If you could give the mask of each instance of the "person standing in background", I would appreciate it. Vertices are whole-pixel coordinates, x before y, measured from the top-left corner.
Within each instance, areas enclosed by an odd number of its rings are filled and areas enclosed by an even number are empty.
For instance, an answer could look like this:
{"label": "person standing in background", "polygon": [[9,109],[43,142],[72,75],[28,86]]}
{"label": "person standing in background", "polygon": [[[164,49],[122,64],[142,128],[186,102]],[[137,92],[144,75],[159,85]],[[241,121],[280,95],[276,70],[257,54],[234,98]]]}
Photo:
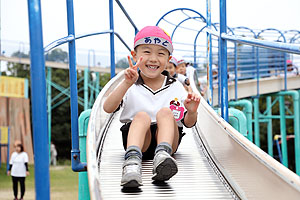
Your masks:
{"label": "person standing in background", "polygon": [[57,158],[57,151],[55,146],[53,142],[51,142],[50,150],[51,158],[51,164],[54,166],[56,166]]}
{"label": "person standing in background", "polygon": [[11,175],[12,176],[13,188],[14,195],[14,199],[17,200],[18,192],[18,182],[20,182],[21,192],[21,196],[20,200],[24,200],[23,199],[25,192],[25,177],[29,175],[28,164],[28,156],[26,152],[24,152],[24,148],[22,144],[17,144],[16,147],[16,151],[12,153],[9,164],[10,164],[9,169],[7,173],[7,175]]}

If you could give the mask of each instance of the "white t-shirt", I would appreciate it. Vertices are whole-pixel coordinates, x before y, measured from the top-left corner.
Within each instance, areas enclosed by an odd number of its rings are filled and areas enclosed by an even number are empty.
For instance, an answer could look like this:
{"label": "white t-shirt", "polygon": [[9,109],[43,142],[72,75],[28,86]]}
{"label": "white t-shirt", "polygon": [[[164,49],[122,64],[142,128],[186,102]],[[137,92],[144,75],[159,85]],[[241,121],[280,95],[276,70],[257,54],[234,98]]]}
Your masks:
{"label": "white t-shirt", "polygon": [[186,83],[189,81],[187,80],[189,79],[185,76],[181,74],[176,74],[176,77],[173,78],[175,78],[181,83],[184,85],[190,85]]}
{"label": "white t-shirt", "polygon": [[147,113],[151,118],[151,123],[156,123],[156,115],[158,111],[162,108],[166,107],[170,108],[173,112],[175,118],[179,127],[183,126],[182,120],[184,116],[184,113],[186,110],[184,106],[184,101],[187,97],[187,93],[182,84],[175,79],[170,77],[168,73],[165,71],[161,74],[165,75],[165,80],[161,88],[154,92],[152,89],[145,85],[141,77],[139,77],[138,81],[129,88],[125,95],[121,104],[123,108],[122,112],[120,116],[120,121],[123,123],[131,122],[136,114],[142,111]]}
{"label": "white t-shirt", "polygon": [[11,172],[11,176],[18,177],[26,177],[26,170],[25,163],[28,163],[28,156],[26,152],[16,153],[18,152],[13,152],[11,156],[10,162],[8,162],[12,165]]}

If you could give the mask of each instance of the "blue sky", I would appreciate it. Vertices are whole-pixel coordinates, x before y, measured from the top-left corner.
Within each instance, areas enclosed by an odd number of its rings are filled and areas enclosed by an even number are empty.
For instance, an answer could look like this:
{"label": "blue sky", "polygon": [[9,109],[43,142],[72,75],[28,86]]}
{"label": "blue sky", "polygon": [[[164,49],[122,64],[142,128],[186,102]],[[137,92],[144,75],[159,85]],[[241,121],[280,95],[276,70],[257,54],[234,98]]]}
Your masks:
{"label": "blue sky", "polygon": [[[282,30],[296,29],[300,30],[300,0],[227,0],[227,24],[232,27],[241,26],[249,27],[254,29],[275,28]],[[19,49],[26,51],[28,50],[29,36],[28,23],[27,4],[27,0],[1,0],[1,31],[2,49],[9,51],[12,47],[14,52]],[[154,25],[163,14],[172,9],[180,7],[193,8],[206,17],[206,0],[153,0],[149,1],[137,0],[120,0],[138,27],[141,28],[147,25]],[[75,21],[75,30],[76,34],[81,34],[109,29],[108,12],[108,0],[74,0]],[[43,27],[44,45],[67,35],[66,5],[66,1],[62,0],[41,0],[42,10]],[[109,48],[108,43],[108,36],[97,36],[90,38],[84,39],[77,41],[76,45],[78,49],[78,59],[84,59],[81,54],[86,56],[89,49],[95,49],[97,56],[103,57],[102,64],[106,65],[108,52]],[[115,2],[114,4],[115,17],[115,29],[125,40],[130,45],[132,45],[134,32]],[[219,0],[211,0],[212,10],[212,22],[219,22]],[[120,46],[116,57],[121,58],[128,52],[125,48]],[[118,41],[115,45],[120,45]]]}

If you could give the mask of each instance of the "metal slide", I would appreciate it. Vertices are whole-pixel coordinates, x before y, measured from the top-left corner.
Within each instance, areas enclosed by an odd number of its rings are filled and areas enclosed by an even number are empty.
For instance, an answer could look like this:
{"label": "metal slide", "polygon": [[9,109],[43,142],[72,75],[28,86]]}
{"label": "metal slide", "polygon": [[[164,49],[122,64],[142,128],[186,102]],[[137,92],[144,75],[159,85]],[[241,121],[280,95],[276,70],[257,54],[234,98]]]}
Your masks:
{"label": "metal slide", "polygon": [[[151,179],[152,173],[152,161],[143,161],[143,186],[138,189],[132,190],[124,190],[120,185],[122,167],[124,151],[122,143],[122,138],[120,130],[121,124],[119,121],[119,112],[112,114],[108,114],[104,112],[102,106],[105,99],[108,95],[118,84],[123,78],[123,72],[121,72],[106,85],[99,95],[93,107],[90,118],[88,127],[87,146],[87,156],[88,174],[90,193],[91,199],[208,199],[290,199],[300,200],[300,177],[282,165],[253,144],[233,128],[229,124],[216,114],[214,110],[202,99],[198,111],[198,121],[195,127],[191,129],[183,129],[187,133],[183,138],[175,157],[178,163],[179,171],[173,178],[162,184],[154,184]],[[197,90],[192,78],[191,80],[193,91]]]}

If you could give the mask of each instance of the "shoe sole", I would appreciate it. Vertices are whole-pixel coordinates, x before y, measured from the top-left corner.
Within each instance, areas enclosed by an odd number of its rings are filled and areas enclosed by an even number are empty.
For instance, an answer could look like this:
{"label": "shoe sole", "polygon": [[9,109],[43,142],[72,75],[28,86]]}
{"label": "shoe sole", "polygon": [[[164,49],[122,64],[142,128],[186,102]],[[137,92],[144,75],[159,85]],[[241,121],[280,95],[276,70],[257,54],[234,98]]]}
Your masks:
{"label": "shoe sole", "polygon": [[126,188],[135,188],[141,186],[142,186],[142,184],[135,180],[130,180],[130,181],[123,183],[121,183],[121,187],[122,186]]}
{"label": "shoe sole", "polygon": [[166,181],[168,180],[175,175],[178,171],[177,165],[176,164],[174,160],[170,158],[166,158],[164,161],[159,164],[156,168],[156,172],[153,176],[152,179],[155,181]]}

